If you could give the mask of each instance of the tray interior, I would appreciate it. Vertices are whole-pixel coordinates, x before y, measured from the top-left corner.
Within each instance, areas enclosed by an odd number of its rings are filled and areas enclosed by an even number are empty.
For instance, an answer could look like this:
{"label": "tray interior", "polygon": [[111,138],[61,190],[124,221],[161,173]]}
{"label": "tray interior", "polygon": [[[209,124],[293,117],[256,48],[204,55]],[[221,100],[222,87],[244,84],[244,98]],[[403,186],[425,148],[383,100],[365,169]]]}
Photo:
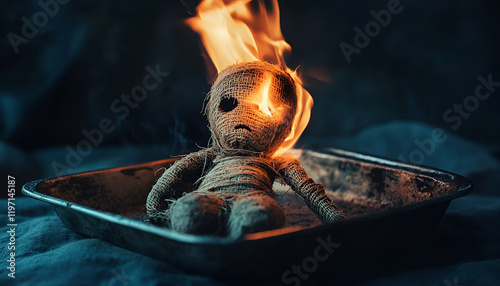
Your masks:
{"label": "tray interior", "polygon": [[[345,213],[348,218],[361,217],[451,194],[457,191],[459,186],[453,183],[455,176],[447,173],[397,164],[371,157],[350,155],[339,151],[319,152],[304,150],[298,155],[308,175],[317,182],[323,184],[328,194]],[[97,171],[51,179],[40,182],[36,188],[39,193],[100,211],[125,216],[135,220],[145,221],[145,204],[146,198],[155,181],[162,174],[160,167],[168,168],[178,157],[134,166]],[[311,212],[303,201],[288,187],[275,183],[274,188],[277,200],[284,209],[287,219],[287,226],[311,227],[320,224],[319,219]]]}

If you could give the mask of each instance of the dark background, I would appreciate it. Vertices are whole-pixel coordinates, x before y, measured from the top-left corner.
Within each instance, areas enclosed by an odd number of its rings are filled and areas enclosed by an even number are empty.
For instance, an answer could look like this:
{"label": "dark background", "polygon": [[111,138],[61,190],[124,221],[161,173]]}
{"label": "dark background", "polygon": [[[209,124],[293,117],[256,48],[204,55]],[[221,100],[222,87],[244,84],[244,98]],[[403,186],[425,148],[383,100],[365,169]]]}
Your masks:
{"label": "dark background", "polygon": [[[18,54],[14,50],[7,35],[12,32],[22,37],[22,16],[32,20],[32,16],[41,9],[36,1],[0,1],[0,174],[16,176],[18,187],[28,181],[62,174],[146,162],[186,153],[207,145],[209,137],[206,120],[201,113],[203,100],[210,87],[199,39],[183,22],[196,5],[196,1],[72,1],[59,7],[59,11],[26,43],[20,44]],[[289,1],[280,1],[282,32],[293,49],[287,63],[293,68],[300,65],[307,87],[315,102],[310,123],[296,147],[309,144],[331,146],[386,157],[405,160],[459,173],[475,181],[475,195],[499,196],[500,164],[500,87],[456,126],[442,118],[446,111],[473,94],[481,76],[500,82],[500,31],[499,2],[494,0],[469,1],[461,0],[437,1],[401,0],[402,9],[360,53],[351,55],[352,62],[348,63],[339,46],[342,41],[354,45],[355,26],[364,30],[365,24],[373,19],[369,11],[387,9],[387,1]],[[122,121],[110,108],[112,102],[142,82],[147,66],[158,66],[170,75],[156,88]],[[103,141],[78,162],[69,166],[67,161],[68,149],[76,150],[79,143],[86,140],[81,130],[97,129],[102,118],[110,118],[116,127],[114,131],[103,136]],[[419,160],[411,160],[410,155],[422,149],[414,141],[427,142],[435,128],[444,129],[446,139],[443,143],[434,143],[434,149]],[[58,173],[53,168],[54,162],[65,164],[67,168]]]}

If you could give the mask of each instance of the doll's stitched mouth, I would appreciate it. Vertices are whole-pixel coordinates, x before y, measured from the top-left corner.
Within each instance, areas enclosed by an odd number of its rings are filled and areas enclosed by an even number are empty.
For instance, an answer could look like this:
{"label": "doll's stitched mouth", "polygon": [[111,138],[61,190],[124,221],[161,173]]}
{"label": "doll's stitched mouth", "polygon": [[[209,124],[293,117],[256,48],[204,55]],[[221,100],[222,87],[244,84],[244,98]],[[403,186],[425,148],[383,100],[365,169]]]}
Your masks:
{"label": "doll's stitched mouth", "polygon": [[236,126],[235,129],[245,129],[249,131],[250,132],[252,131],[251,128],[246,125],[242,124],[240,124]]}

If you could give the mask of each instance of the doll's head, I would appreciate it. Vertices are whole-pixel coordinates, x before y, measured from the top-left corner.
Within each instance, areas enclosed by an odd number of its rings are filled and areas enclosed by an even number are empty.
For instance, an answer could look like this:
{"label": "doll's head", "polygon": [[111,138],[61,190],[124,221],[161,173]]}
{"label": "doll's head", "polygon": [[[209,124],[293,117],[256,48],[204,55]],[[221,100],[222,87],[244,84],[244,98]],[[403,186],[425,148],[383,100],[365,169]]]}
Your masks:
{"label": "doll's head", "polygon": [[234,149],[241,149],[264,153],[270,156],[276,151],[291,132],[297,106],[297,96],[294,82],[291,76],[277,66],[265,62],[255,61],[232,65],[222,71],[213,85],[207,97],[206,111],[215,145],[221,148]]}

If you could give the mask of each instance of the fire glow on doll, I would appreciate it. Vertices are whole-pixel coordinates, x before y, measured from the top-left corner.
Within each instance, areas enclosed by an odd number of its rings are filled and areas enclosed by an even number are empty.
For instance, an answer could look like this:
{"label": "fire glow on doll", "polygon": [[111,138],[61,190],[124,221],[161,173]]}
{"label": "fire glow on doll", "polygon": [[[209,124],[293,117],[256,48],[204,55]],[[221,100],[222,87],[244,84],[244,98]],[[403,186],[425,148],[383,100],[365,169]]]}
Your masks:
{"label": "fire glow on doll", "polygon": [[340,212],[326,194],[323,187],[309,178],[298,160],[288,156],[275,154],[291,132],[297,107],[297,97],[294,79],[288,73],[275,65],[260,61],[253,61],[232,65],[221,71],[207,96],[205,112],[207,116],[212,136],[212,144],[208,148],[189,154],[176,162],[162,174],[152,189],[147,200],[147,213],[152,222],[162,225],[168,225],[176,231],[202,235],[228,235],[235,238],[243,234],[268,230],[281,227],[285,222],[284,212],[275,199],[272,187],[275,180],[290,186],[298,195],[302,197],[313,212],[325,223],[338,221],[342,219]]}

